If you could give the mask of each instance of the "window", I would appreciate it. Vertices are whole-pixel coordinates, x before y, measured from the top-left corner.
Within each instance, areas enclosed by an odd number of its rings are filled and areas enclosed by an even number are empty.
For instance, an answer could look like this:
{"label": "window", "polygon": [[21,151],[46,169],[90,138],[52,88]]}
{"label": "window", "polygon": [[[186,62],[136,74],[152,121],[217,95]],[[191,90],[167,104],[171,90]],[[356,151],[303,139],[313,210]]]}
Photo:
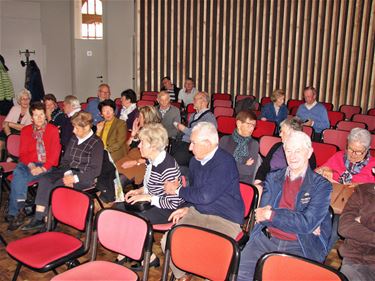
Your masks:
{"label": "window", "polygon": [[102,16],[103,12],[102,7],[102,1],[98,0],[82,0],[82,4],[81,11],[82,18],[81,35],[83,39],[103,39],[103,25]]}

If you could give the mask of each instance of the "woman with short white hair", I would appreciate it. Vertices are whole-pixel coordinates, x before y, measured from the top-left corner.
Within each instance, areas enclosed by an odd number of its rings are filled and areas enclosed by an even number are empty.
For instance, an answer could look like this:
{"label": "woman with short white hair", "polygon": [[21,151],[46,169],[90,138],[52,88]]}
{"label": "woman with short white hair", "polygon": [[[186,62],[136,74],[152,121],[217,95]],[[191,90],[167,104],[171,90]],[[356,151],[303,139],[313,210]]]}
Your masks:
{"label": "woman with short white hair", "polygon": [[324,164],[319,168],[316,171],[332,182],[338,182],[343,184],[360,183],[375,183],[375,178],[372,172],[372,168],[375,167],[375,158],[370,155],[369,151],[371,140],[371,135],[366,129],[358,128],[353,128],[350,132],[347,139],[347,146],[345,151],[338,151]]}

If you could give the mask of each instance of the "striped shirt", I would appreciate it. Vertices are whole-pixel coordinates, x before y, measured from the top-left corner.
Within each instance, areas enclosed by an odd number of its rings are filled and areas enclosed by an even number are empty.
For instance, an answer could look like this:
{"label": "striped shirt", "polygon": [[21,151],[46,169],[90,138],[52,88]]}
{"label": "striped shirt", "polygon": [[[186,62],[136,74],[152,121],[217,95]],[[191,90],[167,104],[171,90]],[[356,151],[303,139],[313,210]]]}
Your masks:
{"label": "striped shirt", "polygon": [[147,161],[146,166],[146,171],[144,179],[144,193],[152,196],[151,200],[151,204],[159,208],[164,209],[176,209],[185,201],[177,195],[166,195],[164,188],[164,181],[174,181],[177,177],[179,180],[179,189],[182,184],[181,179],[181,175],[179,167],[175,159],[164,151],[162,151],[156,158],[154,161]]}

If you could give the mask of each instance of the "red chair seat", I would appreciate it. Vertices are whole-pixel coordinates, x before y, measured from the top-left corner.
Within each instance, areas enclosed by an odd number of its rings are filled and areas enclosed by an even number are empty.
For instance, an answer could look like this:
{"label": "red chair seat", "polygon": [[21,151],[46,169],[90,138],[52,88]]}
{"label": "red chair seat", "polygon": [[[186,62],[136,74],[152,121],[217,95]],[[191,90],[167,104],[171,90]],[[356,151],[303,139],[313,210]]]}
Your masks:
{"label": "red chair seat", "polygon": [[[28,184],[28,186],[31,186],[36,184],[39,182],[36,180],[34,181],[30,181]],[[13,179],[13,174],[9,174],[11,175],[7,176],[7,180],[10,181],[14,180]]]}
{"label": "red chair seat", "polygon": [[55,281],[60,280],[119,280],[138,280],[138,277],[136,273],[123,266],[111,262],[103,261],[93,261],[74,268],[56,276],[51,280]]}
{"label": "red chair seat", "polygon": [[172,221],[171,223],[161,224],[155,224],[151,227],[153,227],[153,230],[158,231],[164,231],[162,232],[169,231],[174,225],[174,224]]}
{"label": "red chair seat", "polygon": [[[45,232],[14,241],[9,243],[6,249],[9,254],[23,263],[33,268],[43,268],[51,262],[68,255],[83,247],[83,243],[79,239],[61,232]],[[59,240],[59,244],[55,242]]]}
{"label": "red chair seat", "polygon": [[12,172],[16,167],[17,165],[17,163],[13,162],[2,162],[1,164],[0,162],[0,166],[3,168],[3,172],[6,173]]}

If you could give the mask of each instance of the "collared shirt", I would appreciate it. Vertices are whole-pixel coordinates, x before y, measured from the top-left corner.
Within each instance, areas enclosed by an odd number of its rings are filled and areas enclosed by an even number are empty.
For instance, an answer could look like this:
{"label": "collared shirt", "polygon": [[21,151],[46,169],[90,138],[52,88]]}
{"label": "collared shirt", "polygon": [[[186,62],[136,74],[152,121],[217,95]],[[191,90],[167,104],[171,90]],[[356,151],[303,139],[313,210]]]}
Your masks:
{"label": "collared shirt", "polygon": [[150,178],[152,167],[153,166],[157,167],[159,164],[163,162],[166,156],[166,151],[163,150],[163,151],[159,153],[155,160],[148,160],[149,162],[150,163],[146,165],[146,169],[143,183],[144,187],[144,194],[148,194],[148,190],[147,185]]}
{"label": "collared shirt", "polygon": [[114,121],[114,117],[112,120],[108,121],[105,122],[102,135],[101,139],[102,139],[105,149],[107,146],[107,140],[109,131]]}
{"label": "collared shirt", "polygon": [[164,116],[168,111],[170,108],[170,106],[167,107],[169,108],[163,109],[159,108],[159,112],[161,113],[161,117],[164,118]]}
{"label": "collared shirt", "polygon": [[308,166],[307,166],[305,170],[298,175],[296,176],[291,176],[290,169],[291,168],[287,167],[285,175],[287,178],[287,176],[291,178],[290,179],[294,181],[296,179],[300,177],[303,179],[305,178],[303,177],[305,177]]}
{"label": "collared shirt", "polygon": [[81,107],[74,109],[73,111],[67,114],[69,118],[71,117],[76,113],[80,111],[81,111]]}
{"label": "collared shirt", "polygon": [[88,139],[94,134],[92,130],[90,130],[90,132],[83,138],[81,138],[77,137],[78,141],[78,145],[82,144],[82,143]]}
{"label": "collared shirt", "polygon": [[315,101],[311,104],[309,104],[305,103],[306,108],[309,110],[311,110],[317,103],[317,101]]}
{"label": "collared shirt", "polygon": [[218,148],[218,145],[216,148],[205,157],[201,160],[197,159],[201,164],[203,166],[213,158]]}

